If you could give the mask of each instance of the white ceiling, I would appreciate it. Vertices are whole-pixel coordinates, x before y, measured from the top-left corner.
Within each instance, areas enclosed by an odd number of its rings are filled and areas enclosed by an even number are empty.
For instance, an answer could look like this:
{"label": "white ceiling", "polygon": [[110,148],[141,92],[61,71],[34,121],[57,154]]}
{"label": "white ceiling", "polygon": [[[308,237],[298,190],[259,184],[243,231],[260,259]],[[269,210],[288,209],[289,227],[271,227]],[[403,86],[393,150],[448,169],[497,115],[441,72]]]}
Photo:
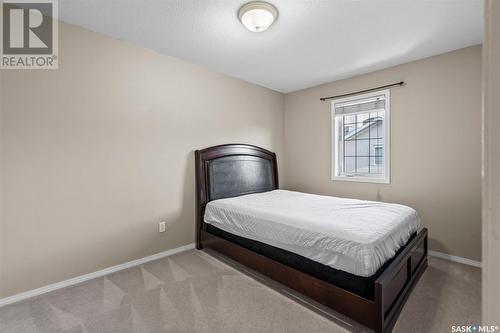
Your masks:
{"label": "white ceiling", "polygon": [[279,9],[279,18],[270,29],[262,33],[251,33],[242,26],[237,17],[237,9],[247,1],[233,0],[59,0],[60,19],[119,39],[132,42],[157,51],[203,65],[214,70],[285,93],[431,56],[471,45],[480,44],[482,40],[483,4],[481,0],[308,0],[268,0]]}

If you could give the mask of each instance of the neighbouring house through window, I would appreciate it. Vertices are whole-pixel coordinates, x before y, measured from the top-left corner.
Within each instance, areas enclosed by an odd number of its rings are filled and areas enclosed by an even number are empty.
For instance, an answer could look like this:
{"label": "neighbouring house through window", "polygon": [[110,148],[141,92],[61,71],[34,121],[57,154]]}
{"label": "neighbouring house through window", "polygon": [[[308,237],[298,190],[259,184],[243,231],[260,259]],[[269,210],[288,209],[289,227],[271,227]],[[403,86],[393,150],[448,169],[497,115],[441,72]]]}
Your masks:
{"label": "neighbouring house through window", "polygon": [[375,164],[378,165],[382,165],[383,163],[383,147],[381,146],[376,146],[375,149]]}

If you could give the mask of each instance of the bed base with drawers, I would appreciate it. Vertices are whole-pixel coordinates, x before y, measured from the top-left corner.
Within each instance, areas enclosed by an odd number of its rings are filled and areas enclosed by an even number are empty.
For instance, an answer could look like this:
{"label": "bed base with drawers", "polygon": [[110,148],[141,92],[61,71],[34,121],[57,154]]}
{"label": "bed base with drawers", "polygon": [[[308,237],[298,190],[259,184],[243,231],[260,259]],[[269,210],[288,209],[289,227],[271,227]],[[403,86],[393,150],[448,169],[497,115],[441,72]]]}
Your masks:
{"label": "bed base with drawers", "polygon": [[278,168],[275,154],[260,147],[242,144],[227,144],[195,151],[196,191],[196,249],[209,248],[294,290],[372,329],[377,333],[391,332],[398,317],[409,295],[427,266],[427,229],[423,229],[413,236],[401,250],[373,277],[370,294],[361,294],[327,281],[323,278],[319,278],[301,267],[293,267],[280,257],[270,256],[261,251],[252,250],[251,240],[240,241],[216,232],[203,222],[205,207],[208,201],[246,194],[263,192],[278,189]]}

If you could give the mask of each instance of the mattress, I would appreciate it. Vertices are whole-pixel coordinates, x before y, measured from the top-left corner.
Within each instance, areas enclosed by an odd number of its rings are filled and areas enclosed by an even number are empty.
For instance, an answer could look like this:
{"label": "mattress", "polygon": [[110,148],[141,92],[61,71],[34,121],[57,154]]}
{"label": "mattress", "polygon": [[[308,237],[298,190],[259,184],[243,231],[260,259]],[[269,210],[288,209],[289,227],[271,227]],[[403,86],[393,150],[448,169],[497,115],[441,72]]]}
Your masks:
{"label": "mattress", "polygon": [[231,198],[215,200],[208,203],[205,210],[204,222],[224,231],[248,239],[258,241],[299,255],[335,269],[359,276],[366,277],[373,276],[382,265],[393,257],[396,253],[421,226],[420,220],[415,210],[403,205],[317,195],[283,190],[276,190],[267,192],[252,194]]}

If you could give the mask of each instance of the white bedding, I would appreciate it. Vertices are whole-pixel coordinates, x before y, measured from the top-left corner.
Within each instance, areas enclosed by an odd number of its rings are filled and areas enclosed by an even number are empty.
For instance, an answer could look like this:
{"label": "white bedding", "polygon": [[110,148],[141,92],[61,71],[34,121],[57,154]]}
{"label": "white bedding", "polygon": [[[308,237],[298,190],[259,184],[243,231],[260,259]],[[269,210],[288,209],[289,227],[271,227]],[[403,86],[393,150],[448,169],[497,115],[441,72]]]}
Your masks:
{"label": "white bedding", "polygon": [[317,195],[281,190],[259,193],[212,201],[207,204],[204,217],[205,222],[225,231],[246,238],[259,241],[289,251],[334,268],[360,276],[371,276],[404,245],[412,234],[421,228],[419,217],[414,209],[402,205]]}

